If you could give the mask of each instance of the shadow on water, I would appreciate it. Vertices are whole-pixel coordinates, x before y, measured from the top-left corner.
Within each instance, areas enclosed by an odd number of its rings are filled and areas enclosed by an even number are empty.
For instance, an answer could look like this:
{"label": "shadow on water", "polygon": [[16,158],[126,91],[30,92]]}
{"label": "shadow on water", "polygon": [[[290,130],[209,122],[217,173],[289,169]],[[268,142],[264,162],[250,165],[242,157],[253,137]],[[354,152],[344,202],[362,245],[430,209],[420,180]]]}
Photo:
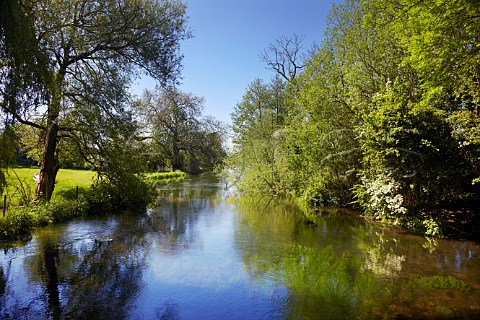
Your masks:
{"label": "shadow on water", "polygon": [[143,213],[123,213],[115,216],[75,221],[51,226],[37,230],[31,241],[5,246],[0,256],[0,319],[338,319],[480,319],[480,245],[475,242],[426,239],[370,223],[348,210],[322,210],[306,216],[294,204],[276,199],[228,198],[219,181],[208,175],[179,181],[169,181],[162,185],[157,205]]}

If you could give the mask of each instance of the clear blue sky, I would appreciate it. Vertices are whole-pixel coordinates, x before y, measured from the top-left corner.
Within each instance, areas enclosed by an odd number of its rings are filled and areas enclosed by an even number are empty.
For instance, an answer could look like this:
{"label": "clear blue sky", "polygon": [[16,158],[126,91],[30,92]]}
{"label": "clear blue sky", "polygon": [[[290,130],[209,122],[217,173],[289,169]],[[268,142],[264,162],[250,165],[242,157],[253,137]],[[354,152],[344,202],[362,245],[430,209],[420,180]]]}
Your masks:
{"label": "clear blue sky", "polygon": [[[186,0],[188,23],[194,37],[182,43],[181,51],[184,55],[181,90],[206,98],[204,115],[211,115],[220,120],[230,124],[230,116],[236,104],[240,102],[249,84],[256,78],[261,78],[268,82],[273,75],[273,71],[267,70],[258,54],[282,36],[291,36],[295,34],[306,37],[303,43],[305,50],[310,49],[313,44],[321,42],[326,24],[326,15],[331,11],[333,0]],[[141,93],[143,88],[154,89],[154,83],[144,78],[134,88],[134,92]]]}

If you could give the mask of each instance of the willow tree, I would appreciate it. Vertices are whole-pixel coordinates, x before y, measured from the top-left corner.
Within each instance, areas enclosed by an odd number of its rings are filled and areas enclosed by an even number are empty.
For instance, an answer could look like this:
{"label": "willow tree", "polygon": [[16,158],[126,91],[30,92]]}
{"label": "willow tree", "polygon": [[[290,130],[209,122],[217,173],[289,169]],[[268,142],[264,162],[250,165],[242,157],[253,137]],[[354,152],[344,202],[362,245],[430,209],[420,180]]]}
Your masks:
{"label": "willow tree", "polygon": [[[40,172],[36,187],[35,198],[49,200],[53,193],[56,175],[61,165],[58,160],[58,141],[64,137],[75,137],[77,132],[88,127],[88,131],[95,131],[95,126],[88,126],[92,119],[85,117],[78,117],[77,109],[92,110],[89,114],[93,117],[109,117],[116,114],[117,98],[124,102],[131,79],[143,72],[159,81],[161,85],[166,85],[177,77],[181,60],[179,49],[180,41],[190,36],[185,24],[185,7],[180,1],[158,0],[107,0],[101,1],[85,0],[22,1],[23,10],[32,18],[35,38],[38,49],[46,58],[45,65],[49,75],[49,80],[44,87],[44,94],[40,109],[35,105],[8,109],[15,119],[35,127],[43,132],[44,146]],[[37,117],[32,117],[33,111],[37,111]]]}
{"label": "willow tree", "polygon": [[23,106],[38,104],[42,97],[43,85],[46,81],[47,75],[45,64],[46,60],[44,55],[38,50],[38,43],[34,35],[33,20],[26,6],[22,6],[18,0],[2,0],[0,4],[0,122],[0,193],[2,193],[6,183],[5,169],[14,164],[15,160],[15,139],[12,124],[24,110]]}

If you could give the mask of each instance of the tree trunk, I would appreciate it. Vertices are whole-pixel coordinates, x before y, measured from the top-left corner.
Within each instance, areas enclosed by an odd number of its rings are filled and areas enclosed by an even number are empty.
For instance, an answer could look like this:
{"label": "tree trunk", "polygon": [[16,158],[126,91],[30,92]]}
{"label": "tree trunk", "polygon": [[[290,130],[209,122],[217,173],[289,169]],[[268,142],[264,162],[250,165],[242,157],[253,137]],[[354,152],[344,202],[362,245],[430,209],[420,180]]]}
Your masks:
{"label": "tree trunk", "polygon": [[40,173],[36,182],[35,195],[35,200],[44,200],[49,201],[54,191],[56,176],[60,167],[56,154],[56,150],[58,130],[58,125],[55,119],[48,127],[45,139],[45,143],[43,159],[41,164]]}
{"label": "tree trunk", "polygon": [[172,169],[173,171],[178,170],[183,170],[182,163],[181,164],[180,150],[177,144],[175,143],[174,142],[173,149],[173,154],[172,165]]}
{"label": "tree trunk", "polygon": [[55,85],[52,92],[53,94],[52,102],[48,107],[47,130],[45,137],[44,150],[39,176],[36,179],[35,197],[34,197],[35,201],[42,200],[49,201],[54,191],[56,176],[60,167],[60,166],[56,152],[59,127],[58,126],[58,122],[61,99],[62,86],[64,77],[64,73],[59,73],[56,78]]}

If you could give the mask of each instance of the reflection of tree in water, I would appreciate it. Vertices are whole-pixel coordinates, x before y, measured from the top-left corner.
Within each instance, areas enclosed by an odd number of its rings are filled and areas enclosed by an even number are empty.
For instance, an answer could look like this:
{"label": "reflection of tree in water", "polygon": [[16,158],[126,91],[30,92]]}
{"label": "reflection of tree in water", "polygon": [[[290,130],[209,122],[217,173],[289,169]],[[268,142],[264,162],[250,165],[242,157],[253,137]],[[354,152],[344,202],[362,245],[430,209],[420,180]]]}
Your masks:
{"label": "reflection of tree in water", "polygon": [[[44,293],[40,295],[40,300],[44,300],[46,313],[43,317],[52,319],[69,318],[99,319],[112,318],[124,319],[128,317],[129,312],[135,299],[141,288],[142,271],[145,263],[144,259],[146,253],[142,247],[137,245],[142,241],[143,219],[129,218],[125,224],[119,223],[109,230],[103,231],[114,236],[76,241],[69,238],[68,230],[59,228],[57,233],[37,232],[36,240],[38,244],[36,254],[26,258],[25,264],[29,270],[30,283],[43,283]],[[33,310],[27,310],[31,307],[24,307],[23,314],[33,314]]]}
{"label": "reflection of tree in water", "polygon": [[93,248],[83,255],[83,259],[70,279],[70,294],[68,298],[68,307],[63,314],[68,318],[103,319],[107,314],[109,318],[123,319],[128,317],[128,313],[136,296],[141,288],[142,270],[145,263],[144,258],[145,253],[142,248],[136,247],[132,240],[127,238],[121,238],[112,240],[108,239],[95,242]]}
{"label": "reflection of tree in water", "polygon": [[[134,215],[122,214],[113,218],[90,223],[80,221],[38,229],[35,233],[35,240],[31,243],[32,251],[25,255],[22,266],[29,277],[25,280],[28,290],[13,287],[18,283],[22,286],[22,282],[15,279],[9,280],[8,262],[0,266],[0,318],[11,319],[23,318],[114,319],[125,319],[132,315],[134,304],[143,287],[142,278],[147,256],[152,244],[181,247],[182,249],[194,240],[193,227],[198,221],[200,211],[212,207],[218,196],[218,182],[203,182],[199,184],[174,184],[164,191],[165,200],[160,208],[154,210],[148,215]],[[158,319],[179,319],[178,306],[173,302],[169,302],[155,310]],[[5,300],[9,300],[7,308],[3,308]]]}
{"label": "reflection of tree in water", "polygon": [[441,289],[434,292],[418,287],[415,281],[417,277],[451,276],[464,281],[473,288],[480,289],[480,245],[469,242],[440,240],[436,241],[397,232],[391,227],[386,228],[349,217],[342,211],[335,213],[321,212],[305,217],[290,205],[273,201],[267,206],[268,200],[250,199],[239,199],[236,207],[240,211],[239,224],[236,233],[236,243],[246,269],[257,280],[274,279],[288,288],[288,297],[282,308],[286,308],[286,316],[296,318],[306,317],[335,319],[354,318],[380,318],[385,315],[412,318],[438,317],[443,312],[460,318],[473,319],[480,317],[480,290],[465,292],[454,289]]}
{"label": "reflection of tree in water", "polygon": [[61,314],[60,300],[59,291],[59,280],[58,276],[56,263],[59,259],[59,249],[54,246],[51,242],[43,246],[44,264],[44,275],[46,286],[48,298],[48,305],[54,319],[59,319]]}
{"label": "reflection of tree in water", "polygon": [[153,232],[150,235],[160,249],[165,252],[174,253],[190,248],[197,239],[195,232],[195,226],[198,222],[200,215],[198,214],[206,209],[213,208],[220,198],[220,190],[218,179],[207,176],[193,182],[187,181],[177,181],[171,182],[162,188],[160,193],[161,201],[157,207],[149,211],[150,225]]}
{"label": "reflection of tree in water", "polygon": [[268,202],[268,199],[250,199],[244,198],[237,201],[237,207],[241,213],[236,235],[238,248],[246,269],[258,280],[272,279],[287,288],[288,296],[279,303],[279,308],[284,309],[284,317],[291,318],[347,319],[365,316],[364,308],[370,299],[377,295],[376,290],[378,286],[372,274],[363,270],[359,259],[339,252],[342,245],[332,241],[331,233],[351,244],[352,236],[347,236],[345,228],[340,221],[325,219],[306,218],[294,205],[279,201]]}
{"label": "reflection of tree in water", "polygon": [[391,295],[390,307],[396,314],[418,317],[444,317],[437,312],[446,312],[455,318],[468,319],[476,319],[480,317],[480,290],[465,292],[452,288],[447,288],[436,290],[420,288],[416,283],[417,279],[436,277],[442,278],[451,277],[459,281],[463,281],[468,287],[476,289],[480,288],[480,246],[475,242],[438,239],[432,239],[405,234],[401,235],[394,232],[389,228],[381,229],[371,225],[353,229],[364,257],[364,268],[395,283],[395,295]]}
{"label": "reflection of tree in water", "polygon": [[178,305],[173,302],[169,301],[168,301],[161,307],[157,307],[155,311],[155,318],[159,320],[174,320],[181,319],[181,318],[178,311]]}

